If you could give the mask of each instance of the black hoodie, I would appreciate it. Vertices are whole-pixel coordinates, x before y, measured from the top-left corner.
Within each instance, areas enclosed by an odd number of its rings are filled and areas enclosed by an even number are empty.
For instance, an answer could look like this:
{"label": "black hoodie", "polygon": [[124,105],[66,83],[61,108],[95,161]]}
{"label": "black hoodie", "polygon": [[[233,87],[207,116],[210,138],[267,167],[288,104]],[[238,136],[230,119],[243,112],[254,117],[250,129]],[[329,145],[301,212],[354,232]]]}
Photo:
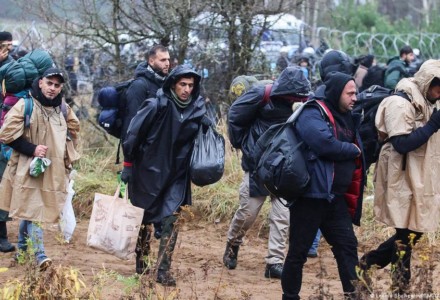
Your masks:
{"label": "black hoodie", "polygon": [[[326,87],[325,92],[325,97],[324,101],[330,110],[335,120],[336,125],[337,139],[344,142],[355,143],[355,128],[351,112],[341,112],[339,108],[339,103],[341,95],[346,85],[351,80],[355,79],[349,75],[339,72],[331,72],[327,77],[324,83]],[[352,175],[356,167],[354,160],[345,160],[343,161],[335,161],[334,171],[333,192],[336,194],[343,194],[346,192],[352,181]]]}

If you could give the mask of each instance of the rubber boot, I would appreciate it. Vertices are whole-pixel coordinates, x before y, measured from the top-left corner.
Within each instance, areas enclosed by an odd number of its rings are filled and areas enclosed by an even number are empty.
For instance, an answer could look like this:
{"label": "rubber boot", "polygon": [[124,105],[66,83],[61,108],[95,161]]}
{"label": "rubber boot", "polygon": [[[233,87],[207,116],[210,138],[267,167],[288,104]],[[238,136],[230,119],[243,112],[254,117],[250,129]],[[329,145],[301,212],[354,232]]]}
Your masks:
{"label": "rubber boot", "polygon": [[238,256],[239,246],[235,246],[227,242],[226,247],[223,258],[224,265],[229,269],[235,269],[237,265]]}
{"label": "rubber boot", "polygon": [[177,220],[177,216],[170,216],[165,218],[162,222],[162,230],[159,248],[158,258],[159,262],[158,267],[158,271],[156,281],[157,282],[165,286],[176,286],[176,280],[172,276],[170,271],[172,259],[172,255],[177,241],[178,229],[175,223]]}
{"label": "rubber boot", "polygon": [[148,264],[146,260],[147,259],[150,252],[150,245],[151,233],[150,229],[148,225],[142,225],[141,229],[140,229],[137,243],[135,251],[136,255],[136,272],[137,274],[141,274],[148,273],[149,269]]}

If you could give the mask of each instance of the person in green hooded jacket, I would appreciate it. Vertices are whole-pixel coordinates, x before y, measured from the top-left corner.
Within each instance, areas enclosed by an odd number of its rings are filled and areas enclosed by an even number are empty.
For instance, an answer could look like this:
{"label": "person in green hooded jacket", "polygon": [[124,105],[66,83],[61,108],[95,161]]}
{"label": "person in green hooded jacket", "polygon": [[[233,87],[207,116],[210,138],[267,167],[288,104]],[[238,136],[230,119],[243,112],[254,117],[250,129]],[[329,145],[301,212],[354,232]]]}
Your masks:
{"label": "person in green hooded jacket", "polygon": [[400,55],[398,58],[397,56],[390,59],[387,64],[387,68],[385,72],[384,79],[384,86],[387,88],[394,89],[399,81],[403,78],[410,77],[409,68],[409,64],[415,59],[414,55],[413,50],[410,46],[406,45],[400,49]]}

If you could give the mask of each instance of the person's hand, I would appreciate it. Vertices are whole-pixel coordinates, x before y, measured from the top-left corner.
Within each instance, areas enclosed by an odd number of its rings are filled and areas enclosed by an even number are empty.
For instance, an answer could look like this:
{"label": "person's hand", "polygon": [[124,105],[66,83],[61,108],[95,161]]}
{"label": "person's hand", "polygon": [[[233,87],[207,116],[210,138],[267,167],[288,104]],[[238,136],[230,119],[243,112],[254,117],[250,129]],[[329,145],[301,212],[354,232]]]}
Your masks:
{"label": "person's hand", "polygon": [[435,129],[436,131],[440,129],[440,110],[437,110],[435,107],[433,114],[431,116],[430,120],[427,122],[436,128]]}
{"label": "person's hand", "polygon": [[9,52],[7,48],[7,47],[2,48],[4,47],[0,48],[0,62],[1,62],[7,59]]}
{"label": "person's hand", "polygon": [[201,124],[203,129],[203,133],[206,133],[209,127],[213,125],[213,124],[212,120],[208,117],[207,116],[203,116],[202,121],[201,119]]}
{"label": "person's hand", "polygon": [[121,173],[121,180],[126,184],[131,181],[132,175],[132,167],[130,166],[124,166],[124,167]]}
{"label": "person's hand", "polygon": [[357,146],[359,145],[357,145],[353,143],[353,144],[357,149],[359,152],[357,156],[358,158],[361,154],[361,149]]}
{"label": "person's hand", "polygon": [[37,145],[33,154],[36,157],[44,158],[46,155],[48,148],[47,146],[43,145]]}

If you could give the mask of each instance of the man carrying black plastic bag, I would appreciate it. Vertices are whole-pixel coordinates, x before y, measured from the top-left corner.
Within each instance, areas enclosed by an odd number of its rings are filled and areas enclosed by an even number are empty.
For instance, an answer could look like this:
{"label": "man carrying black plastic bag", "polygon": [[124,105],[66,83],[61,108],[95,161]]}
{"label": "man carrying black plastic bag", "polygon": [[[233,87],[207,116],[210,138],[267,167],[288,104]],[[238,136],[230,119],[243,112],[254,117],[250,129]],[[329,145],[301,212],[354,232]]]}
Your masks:
{"label": "man carrying black plastic bag", "polygon": [[128,183],[129,195],[133,205],[144,208],[143,227],[140,231],[138,243],[136,249],[136,272],[141,274],[149,271],[145,259],[149,255],[151,234],[147,229],[148,225],[152,223],[161,228],[158,261],[158,269],[156,281],[166,286],[175,286],[176,282],[169,272],[171,264],[171,258],[177,238],[177,229],[176,223],[181,206],[191,205],[190,162],[194,140],[202,124],[209,125],[204,117],[205,111],[205,100],[199,96],[200,82],[200,76],[189,67],[181,65],[176,67],[165,80],[162,88],[158,92],[156,98],[147,99],[131,122],[123,145],[124,155],[124,168],[120,177],[124,182]]}

